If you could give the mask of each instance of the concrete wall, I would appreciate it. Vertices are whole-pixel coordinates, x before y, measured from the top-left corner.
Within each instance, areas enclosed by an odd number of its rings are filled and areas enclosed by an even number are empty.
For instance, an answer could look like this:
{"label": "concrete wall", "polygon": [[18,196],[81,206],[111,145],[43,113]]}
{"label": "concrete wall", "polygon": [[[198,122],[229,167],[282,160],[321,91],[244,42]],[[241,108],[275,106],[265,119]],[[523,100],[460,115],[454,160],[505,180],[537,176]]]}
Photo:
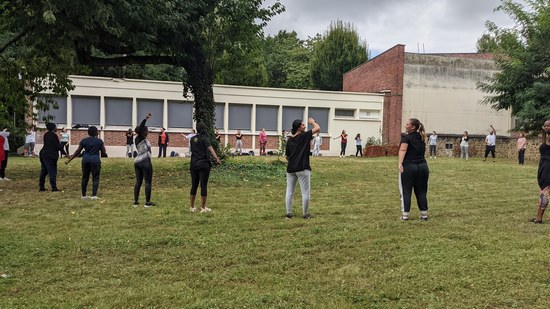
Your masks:
{"label": "concrete wall", "polygon": [[[224,116],[224,128],[219,128],[222,135],[222,142],[234,145],[236,130],[230,130],[228,124],[228,112],[230,104],[242,104],[252,106],[251,130],[242,131],[244,138],[244,149],[258,152],[259,146],[255,111],[256,105],[275,106],[278,111],[276,131],[267,131],[268,137],[267,150],[275,150],[279,147],[278,138],[282,131],[291,127],[291,123],[282,123],[282,107],[303,107],[303,120],[307,121],[309,108],[328,108],[328,132],[320,134],[323,138],[322,155],[337,155],[340,151],[340,141],[332,138],[340,135],[341,130],[346,130],[350,136],[347,153],[355,152],[355,145],[353,139],[358,132],[362,135],[364,145],[369,136],[379,138],[382,124],[384,95],[378,94],[301,90],[214,85],[214,98],[217,104],[223,104],[225,109]],[[170,141],[168,152],[188,153],[188,141],[181,135],[190,133],[193,128],[169,128],[168,123],[168,100],[193,101],[192,96],[186,99],[182,97],[182,83],[75,76],[70,77],[75,87],[67,99],[67,123],[58,123],[58,127],[72,127],[72,115],[80,111],[73,109],[71,96],[88,96],[100,98],[100,123],[101,131],[100,136],[105,142],[109,155],[113,157],[125,156],[125,134],[129,126],[105,125],[105,98],[132,98],[132,127],[138,126],[144,115],[137,115],[137,99],[154,99],[164,101],[162,123],[170,135]],[[87,129],[72,129],[70,142],[72,152],[81,139],[87,136]],[[153,146],[153,154],[156,155],[158,151],[157,144],[158,128],[152,128],[149,138]],[[353,116],[336,116],[336,109],[345,109],[353,112]],[[36,152],[41,149],[42,134],[38,131]],[[369,117],[363,117],[366,111],[372,112]],[[44,127],[44,123],[39,123],[38,127]]]}
{"label": "concrete wall", "polygon": [[486,135],[492,123],[499,135],[507,135],[512,125],[510,111],[496,111],[485,105],[479,104],[486,94],[475,88],[478,82],[487,78],[498,71],[493,61],[477,59],[470,59],[405,53],[405,66],[403,100],[403,120],[413,117],[423,122],[428,132],[435,131],[444,134],[459,134],[466,130],[471,134]]}

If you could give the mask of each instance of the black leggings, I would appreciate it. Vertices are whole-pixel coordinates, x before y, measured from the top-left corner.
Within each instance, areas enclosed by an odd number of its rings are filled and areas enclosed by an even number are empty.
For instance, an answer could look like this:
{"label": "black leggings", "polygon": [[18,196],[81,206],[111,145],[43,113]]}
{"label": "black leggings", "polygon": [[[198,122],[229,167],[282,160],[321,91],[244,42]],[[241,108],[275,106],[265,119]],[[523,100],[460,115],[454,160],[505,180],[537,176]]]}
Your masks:
{"label": "black leggings", "polygon": [[101,167],[101,163],[82,163],[82,185],[81,183],[82,189],[82,196],[86,196],[90,173],[92,176],[92,196],[96,196],[98,191],[100,176]]}
{"label": "black leggings", "polygon": [[190,195],[194,196],[196,195],[199,184],[200,182],[201,190],[201,196],[207,196],[207,186],[210,172],[210,168],[205,168],[207,169],[190,170],[192,184],[191,189]]}
{"label": "black leggings", "polygon": [[429,169],[427,163],[423,163],[419,164],[409,164],[404,167],[404,171],[400,175],[400,190],[402,201],[402,212],[410,212],[413,188],[417,200],[418,206],[421,211],[427,211],[428,209],[427,193],[428,189]]}
{"label": "black leggings", "polygon": [[341,150],[340,155],[346,156],[345,155],[345,154],[347,143],[341,143]]}
{"label": "black leggings", "polygon": [[356,145],[356,149],[357,148],[355,156],[357,156],[359,153],[361,157],[362,155],[362,146],[360,145]]}
{"label": "black leggings", "polygon": [[145,188],[146,202],[150,202],[151,194],[151,190],[152,184],[151,186],[153,170],[150,158],[149,158],[134,164],[135,173],[136,177],[136,183],[134,187],[134,203],[139,201],[140,188],[144,178],[145,180]]}

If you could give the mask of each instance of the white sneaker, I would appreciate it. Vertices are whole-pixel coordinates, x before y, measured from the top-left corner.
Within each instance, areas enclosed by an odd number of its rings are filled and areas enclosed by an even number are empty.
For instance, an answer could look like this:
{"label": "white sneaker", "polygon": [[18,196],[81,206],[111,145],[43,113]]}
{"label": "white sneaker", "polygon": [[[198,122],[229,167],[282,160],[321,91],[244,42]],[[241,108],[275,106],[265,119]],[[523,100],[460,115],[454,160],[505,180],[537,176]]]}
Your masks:
{"label": "white sneaker", "polygon": [[84,200],[88,199],[90,197],[86,196],[82,196],[81,199]]}
{"label": "white sneaker", "polygon": [[93,196],[89,198],[92,200],[97,200],[100,198],[97,196]]}
{"label": "white sneaker", "polygon": [[191,209],[190,207],[190,212],[195,212],[196,210],[195,206],[194,208],[193,206]]}
{"label": "white sneaker", "polygon": [[4,177],[3,180],[7,181],[11,181],[12,180],[6,177]]}
{"label": "white sneaker", "polygon": [[200,212],[203,213],[209,212],[212,210],[210,208],[206,207],[203,208],[202,207]]}

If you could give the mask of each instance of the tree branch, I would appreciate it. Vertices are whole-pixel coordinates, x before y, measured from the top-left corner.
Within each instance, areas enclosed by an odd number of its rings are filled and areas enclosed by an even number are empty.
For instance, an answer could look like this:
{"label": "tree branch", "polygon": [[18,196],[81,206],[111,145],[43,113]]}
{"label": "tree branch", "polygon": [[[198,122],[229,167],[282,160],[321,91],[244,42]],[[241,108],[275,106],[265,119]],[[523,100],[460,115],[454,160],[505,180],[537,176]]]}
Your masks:
{"label": "tree branch", "polygon": [[13,44],[19,40],[28,33],[28,31],[30,30],[26,29],[20,33],[13,38],[1,47],[0,48],[0,54],[2,54],[9,46]]}

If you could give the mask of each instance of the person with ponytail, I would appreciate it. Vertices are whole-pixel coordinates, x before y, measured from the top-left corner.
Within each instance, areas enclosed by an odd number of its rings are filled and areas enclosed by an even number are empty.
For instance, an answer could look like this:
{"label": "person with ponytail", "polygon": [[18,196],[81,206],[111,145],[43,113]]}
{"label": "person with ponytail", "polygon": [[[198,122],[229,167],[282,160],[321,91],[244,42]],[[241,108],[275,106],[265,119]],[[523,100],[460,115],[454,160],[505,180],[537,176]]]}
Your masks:
{"label": "person with ponytail", "polygon": [[530,220],[533,223],[537,224],[541,224],[544,212],[549,202],[550,190],[550,120],[546,120],[542,128],[542,143],[539,148],[540,154],[540,158],[537,177],[539,187],[540,191],[538,204],[537,217]]}
{"label": "person with ponytail", "polygon": [[145,181],[145,188],[146,202],[144,207],[152,207],[157,205],[150,201],[151,197],[153,170],[151,160],[151,144],[147,139],[147,137],[149,132],[145,122],[153,116],[149,112],[137,128],[134,129],[137,136],[135,139],[135,143],[137,151],[137,155],[134,159],[134,167],[136,178],[136,182],[134,188],[134,200],[133,207],[139,207],[139,201],[140,189],[144,179]]}
{"label": "person with ponytail", "polygon": [[190,212],[196,212],[195,203],[196,195],[199,183],[201,187],[201,213],[208,212],[212,210],[206,206],[207,196],[207,188],[211,165],[211,161],[207,153],[209,153],[217,164],[221,163],[209,141],[205,123],[199,122],[196,127],[198,133],[190,139],[191,158],[190,169],[191,179],[190,204]]}
{"label": "person with ponytail", "polygon": [[426,144],[426,135],[424,127],[418,119],[412,118],[405,123],[406,134],[401,137],[398,155],[399,182],[399,186],[401,197],[401,207],[402,213],[401,220],[408,220],[409,218],[413,188],[420,211],[420,218],[423,222],[428,220],[428,205],[427,196],[429,173],[429,169],[425,158]]}
{"label": "person with ponytail", "polygon": [[313,126],[312,130],[306,131],[306,127],[302,120],[298,119],[292,123],[291,135],[286,143],[285,152],[286,158],[288,162],[287,167],[286,208],[286,213],[285,217],[288,219],[292,218],[292,206],[293,196],[295,191],[296,183],[299,182],[301,191],[302,201],[303,219],[309,219],[312,217],[309,212],[310,190],[310,181],[311,169],[309,161],[310,148],[310,144],[314,134],[320,132],[320,127],[313,118],[309,118],[308,123]]}

